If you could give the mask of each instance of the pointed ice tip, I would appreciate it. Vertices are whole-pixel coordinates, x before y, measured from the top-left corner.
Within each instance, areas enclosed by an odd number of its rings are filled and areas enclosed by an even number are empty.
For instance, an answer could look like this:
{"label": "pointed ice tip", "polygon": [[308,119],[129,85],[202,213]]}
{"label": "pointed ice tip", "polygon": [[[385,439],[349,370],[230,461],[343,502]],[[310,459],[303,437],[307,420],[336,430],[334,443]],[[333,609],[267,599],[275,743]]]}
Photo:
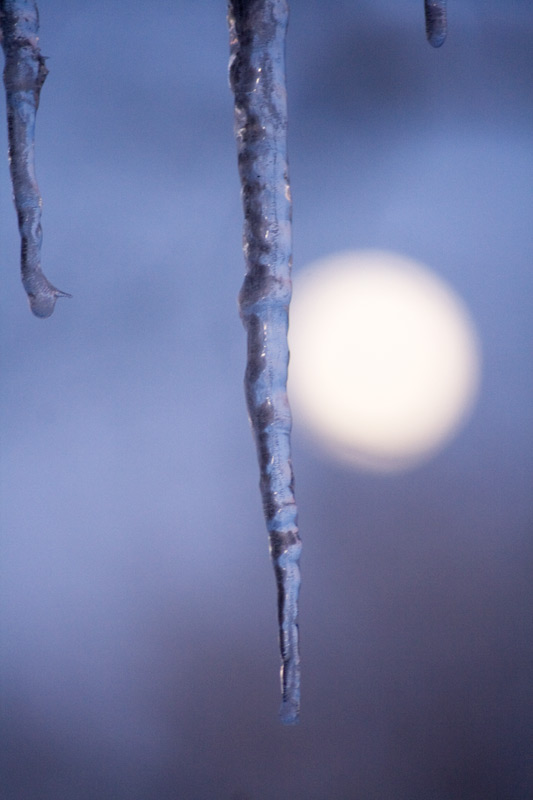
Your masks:
{"label": "pointed ice tip", "polygon": [[28,298],[31,310],[34,315],[40,318],[47,318],[51,316],[54,310],[56,301],[57,299],[62,297],[71,298],[71,294],[62,291],[50,286],[50,291],[41,292],[35,295],[28,295]]}

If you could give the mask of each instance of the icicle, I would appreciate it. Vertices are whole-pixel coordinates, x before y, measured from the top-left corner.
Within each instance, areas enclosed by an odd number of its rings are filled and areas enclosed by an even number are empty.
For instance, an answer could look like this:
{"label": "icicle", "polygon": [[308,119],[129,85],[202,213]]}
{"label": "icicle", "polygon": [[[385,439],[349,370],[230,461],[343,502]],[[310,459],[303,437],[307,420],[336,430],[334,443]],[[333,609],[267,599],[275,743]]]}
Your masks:
{"label": "icicle", "polygon": [[441,47],[446,38],[447,32],[447,11],[446,6],[447,0],[425,0],[426,35],[429,42],[435,48]]}
{"label": "icicle", "polygon": [[260,470],[260,484],[273,564],[277,583],[282,695],[281,718],[286,725],[298,722],[300,691],[300,668],[298,642],[298,598],[300,583],[299,561],[301,542],[298,531],[290,448],[291,416],[286,389],[289,352],[287,343],[288,309],[291,296],[291,204],[286,147],[287,118],[285,80],[285,38],[288,16],[287,0],[230,0],[228,14],[230,33],[230,81],[235,97],[235,127],[244,211],[243,245],[246,263],[246,276],[239,296],[240,312],[248,337],[248,358],[245,376],[245,390],[248,410],[256,441]]}
{"label": "icicle", "polygon": [[27,294],[32,312],[40,318],[52,315],[57,297],[71,297],[51,285],[42,271],[40,261],[42,234],[40,221],[42,202],[35,175],[34,152],[35,119],[39,101],[40,92],[48,71],[38,46],[38,11],[34,0],[0,0],[0,22],[5,59],[4,80],[6,90],[10,169],[21,240],[21,268],[22,282]]}

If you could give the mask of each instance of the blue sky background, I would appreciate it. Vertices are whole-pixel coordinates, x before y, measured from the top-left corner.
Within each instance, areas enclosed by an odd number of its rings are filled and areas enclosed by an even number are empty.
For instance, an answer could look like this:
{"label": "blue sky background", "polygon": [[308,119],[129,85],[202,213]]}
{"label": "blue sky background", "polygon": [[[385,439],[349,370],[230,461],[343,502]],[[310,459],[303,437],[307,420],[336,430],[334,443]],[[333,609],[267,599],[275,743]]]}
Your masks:
{"label": "blue sky background", "polygon": [[[256,461],[242,390],[246,342],[235,304],[244,269],[224,2],[74,3],[41,2],[41,45],[51,71],[42,92],[37,127],[37,172],[44,203],[43,269],[54,284],[72,294],[47,322],[31,317],[19,279],[19,242],[5,156],[0,162],[1,354],[2,695],[6,800],[180,799],[275,800],[526,800],[533,792],[531,724],[533,470],[532,265],[533,6],[525,0],[449,0],[449,40],[436,52],[425,41],[422,2],[292,0],[288,42],[289,140],[294,216],[294,271],[334,251],[373,248],[395,250],[429,265],[465,299],[477,326],[483,352],[482,388],[476,409],[461,434],[431,461],[406,474],[373,477],[336,463],[317,449],[295,419],[294,458],[304,551],[301,620],[303,674],[302,723],[292,730],[280,726],[274,580],[261,511]],[[6,154],[5,111],[1,111],[0,148]]]}

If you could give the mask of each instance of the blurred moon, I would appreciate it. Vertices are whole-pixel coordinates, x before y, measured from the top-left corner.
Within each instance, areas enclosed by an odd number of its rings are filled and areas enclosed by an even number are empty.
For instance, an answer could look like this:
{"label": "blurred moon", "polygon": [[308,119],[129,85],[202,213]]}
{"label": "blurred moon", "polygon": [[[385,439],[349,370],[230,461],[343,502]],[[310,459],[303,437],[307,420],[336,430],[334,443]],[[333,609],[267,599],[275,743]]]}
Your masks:
{"label": "blurred moon", "polygon": [[392,252],[362,251],[336,254],[312,265],[295,278],[290,316],[289,342],[290,346],[289,395],[295,413],[335,456],[370,470],[390,472],[411,467],[439,449],[454,434],[473,406],[480,380],[480,351],[475,327],[461,298],[425,266]]}

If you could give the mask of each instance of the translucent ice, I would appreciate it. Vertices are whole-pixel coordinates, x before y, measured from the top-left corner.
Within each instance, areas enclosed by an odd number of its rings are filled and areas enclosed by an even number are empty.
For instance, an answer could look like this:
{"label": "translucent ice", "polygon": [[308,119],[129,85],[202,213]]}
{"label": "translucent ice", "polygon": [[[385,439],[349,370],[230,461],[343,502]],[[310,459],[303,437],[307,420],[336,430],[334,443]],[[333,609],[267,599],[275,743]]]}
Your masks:
{"label": "translucent ice", "polygon": [[425,0],[426,35],[429,42],[433,47],[439,47],[444,43],[447,33],[447,11],[446,6],[447,0]]}
{"label": "translucent ice", "polygon": [[240,312],[248,337],[248,358],[245,376],[245,390],[248,410],[256,441],[260,470],[260,485],[277,585],[282,694],[281,719],[286,724],[297,723],[300,697],[300,669],[298,639],[298,598],[300,582],[299,560],[301,549],[294,493],[290,446],[291,416],[286,389],[289,352],[287,343],[288,311],[291,295],[291,206],[286,143],[287,119],[285,80],[285,37],[289,10],[285,0],[232,0],[229,4],[230,51],[230,81],[235,97],[235,127],[244,212],[243,242],[247,273],[239,297]]}
{"label": "translucent ice", "polygon": [[36,316],[44,318],[52,315],[57,297],[71,297],[66,293],[58,290],[48,280],[41,269],[40,258],[42,237],[41,220],[42,201],[35,175],[34,152],[35,122],[40,93],[48,71],[38,46],[38,35],[39,22],[37,6],[33,0],[0,0],[0,20],[3,48],[5,56],[4,82],[6,91],[10,170],[21,241],[21,277],[32,311]]}

